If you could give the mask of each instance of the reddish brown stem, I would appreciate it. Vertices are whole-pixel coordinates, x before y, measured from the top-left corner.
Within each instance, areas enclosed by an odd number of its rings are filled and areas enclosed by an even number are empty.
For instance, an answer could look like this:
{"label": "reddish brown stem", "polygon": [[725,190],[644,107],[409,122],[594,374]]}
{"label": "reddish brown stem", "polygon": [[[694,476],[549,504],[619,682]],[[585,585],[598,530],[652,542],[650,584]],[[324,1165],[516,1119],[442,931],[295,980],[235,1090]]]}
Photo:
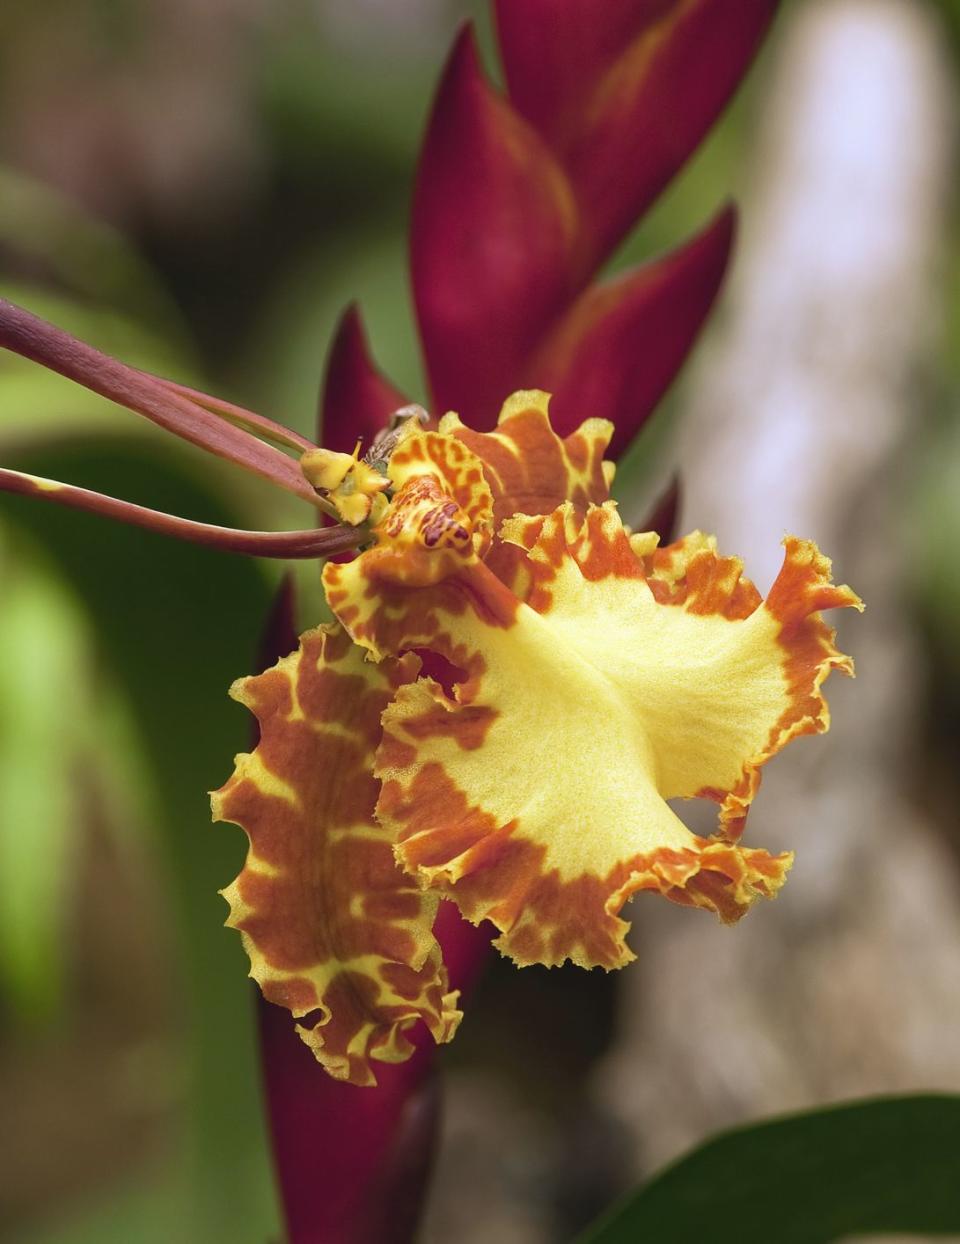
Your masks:
{"label": "reddish brown stem", "polygon": [[265,440],[300,453],[316,448],[315,444],[297,432],[264,416],[215,396],[204,393],[172,380],[145,372],[141,374],[161,384],[171,391],[193,402],[237,427]]}
{"label": "reddish brown stem", "polygon": [[[36,362],[149,419],[183,439],[232,462],[317,505],[318,497],[302,474],[297,463],[277,449],[227,420],[223,411],[219,415],[185,395],[185,390],[115,360],[10,302],[0,298],[0,345]],[[275,430],[278,426],[266,420],[259,426],[269,425]]]}
{"label": "reddish brown stem", "polygon": [[221,550],[263,557],[299,559],[320,558],[355,548],[364,541],[365,533],[356,528],[340,526],[300,531],[272,532],[248,531],[192,521],[120,500],[89,490],[0,467],[0,491],[29,495],[96,514],[156,532]]}

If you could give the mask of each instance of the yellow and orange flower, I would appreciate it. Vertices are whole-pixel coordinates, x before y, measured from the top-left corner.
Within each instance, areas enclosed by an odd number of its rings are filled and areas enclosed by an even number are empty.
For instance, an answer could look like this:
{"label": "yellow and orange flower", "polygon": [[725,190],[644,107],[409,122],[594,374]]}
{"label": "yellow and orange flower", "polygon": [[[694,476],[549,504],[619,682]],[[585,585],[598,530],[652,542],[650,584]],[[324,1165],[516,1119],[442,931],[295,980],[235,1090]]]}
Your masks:
{"label": "yellow and orange flower", "polygon": [[[764,602],[736,559],[718,556],[713,540],[697,532],[661,550],[654,534],[628,535],[608,494],[613,468],[603,460],[612,425],[591,418],[564,440],[551,429],[545,394],[531,390],[508,399],[494,433],[474,433],[449,414],[434,432],[410,424],[388,464],[390,502],[371,532],[372,543],[351,562],[326,565],[322,580],[336,623],[303,636],[299,651],[233,691],[260,719],[261,742],[214,797],[215,816],[243,825],[252,842],[245,868],[226,893],[261,987],[303,1020],[300,1033],[333,1076],[358,1084],[376,1082],[370,1060],[400,1061],[412,1051],[406,1032],[421,1020],[439,1043],[451,1039],[460,1016],[431,930],[438,900],[448,897],[470,921],[490,920],[500,932],[496,945],[518,963],[620,967],[632,958],[620,909],[640,890],[713,911],[725,922],[737,921],[758,898],[776,896],[793,858],[738,844],[763,764],[793,737],[826,730],[830,721],[820,685],[832,669],[853,673],[819,611],[862,604],[852,590],[831,584],[829,563],[810,542],[789,537],[782,571]],[[702,797],[719,803],[717,833],[705,839],[689,831],[667,801]]]}

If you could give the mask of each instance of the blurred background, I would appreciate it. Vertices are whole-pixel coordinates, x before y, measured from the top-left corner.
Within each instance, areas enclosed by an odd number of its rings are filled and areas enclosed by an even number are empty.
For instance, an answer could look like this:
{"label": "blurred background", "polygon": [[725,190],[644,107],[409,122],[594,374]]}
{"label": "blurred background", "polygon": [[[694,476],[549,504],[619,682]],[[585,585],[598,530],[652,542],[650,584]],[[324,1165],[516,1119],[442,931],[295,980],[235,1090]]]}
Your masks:
{"label": "blurred background", "polygon": [[[858,659],[857,683],[830,686],[834,733],[796,744],[770,768],[748,830],[749,842],[799,855],[784,896],[732,930],[652,899],[632,908],[638,963],[620,975],[492,965],[448,1054],[447,1122],[423,1239],[530,1244],[566,1239],[623,1188],[720,1126],[867,1092],[960,1087],[960,906],[958,902],[960,687],[960,222],[955,195],[960,4],[901,0],[789,0],[761,57],[723,122],[615,261],[619,266],[678,243],[732,195],[743,207],[734,272],[708,333],[617,483],[628,522],[680,465],[684,526],[712,530],[765,590],[775,575],[784,531],[815,537],[870,606],[863,619],[841,620],[841,646]],[[246,961],[216,893],[240,868],[243,834],[209,822],[205,791],[222,783],[249,727],[225,688],[250,669],[279,568],[193,548],[17,498],[0,499],[0,1239],[45,1244],[262,1241],[279,1236],[261,1109]],[[7,0],[0,54],[0,291],[128,362],[199,385],[311,433],[326,345],[343,306],[361,301],[378,361],[407,393],[424,395],[406,276],[405,233],[413,165],[430,96],[456,23],[474,15],[491,50],[486,9],[454,0]],[[290,522],[266,490],[165,440],[145,423],[6,353],[0,356],[0,462],[197,518],[257,528]]]}

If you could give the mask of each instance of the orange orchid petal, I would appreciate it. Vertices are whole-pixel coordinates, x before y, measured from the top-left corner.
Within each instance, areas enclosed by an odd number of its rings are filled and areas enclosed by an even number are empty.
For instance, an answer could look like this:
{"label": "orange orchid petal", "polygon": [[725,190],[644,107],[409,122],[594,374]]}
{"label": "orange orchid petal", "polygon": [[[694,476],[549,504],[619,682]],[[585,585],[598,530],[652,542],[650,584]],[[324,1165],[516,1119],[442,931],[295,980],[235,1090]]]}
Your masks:
{"label": "orange orchid petal", "polygon": [[390,475],[398,490],[380,522],[373,528],[376,544],[350,563],[324,565],[322,579],[328,603],[353,639],[367,648],[377,661],[386,650],[371,640],[375,632],[381,632],[381,643],[391,642],[385,637],[394,618],[405,629],[404,619],[412,601],[430,599],[422,590],[455,573],[462,564],[476,560],[489,546],[492,517],[492,499],[479,462],[460,441],[432,432],[413,432],[395,449],[390,462]]}
{"label": "orange orchid petal", "polygon": [[240,930],[254,976],[266,997],[308,1022],[297,1030],[330,1075],[357,1085],[377,1082],[370,1061],[403,1062],[414,1050],[405,1033],[421,1019],[438,1043],[451,1039],[460,1018],[431,928],[437,904],[396,867],[392,851],[392,831],[380,827],[373,814],[378,789],[371,767],[380,736],[380,715],[398,688],[415,676],[419,664],[414,656],[375,665],[367,661],[338,626],[306,632],[297,651],[263,674],[238,681],[230,693],[258,717],[262,736],[254,753],[237,757],[235,773],[212,797],[214,819],[233,821],[246,830],[251,844],[243,871],[224,892],[231,909],[227,924]]}
{"label": "orange orchid petal", "polygon": [[613,424],[604,419],[588,418],[564,439],[553,431],[549,414],[550,395],[540,390],[526,390],[513,393],[501,407],[496,430],[490,433],[476,432],[465,426],[454,412],[444,416],[439,425],[440,432],[459,439],[481,460],[492,494],[496,524],[516,513],[547,514],[567,499],[579,507],[607,500],[615,466],[603,458],[613,433]]}
{"label": "orange orchid petal", "polygon": [[[717,557],[710,540],[695,536],[658,554],[655,537],[626,537],[612,502],[580,515],[567,503],[546,518],[519,516],[502,524],[501,537],[525,552],[522,599],[510,592],[478,559],[465,560],[433,588],[410,594],[410,608],[401,616],[372,613],[366,643],[391,651],[426,647],[465,672],[451,695],[425,677],[400,687],[386,713],[376,772],[384,783],[376,815],[396,834],[398,859],[426,885],[453,899],[470,920],[490,919],[503,931],[498,946],[519,961],[619,967],[631,958],[619,909],[636,891],[654,889],[676,902],[709,908],[726,921],[737,920],[757,898],[773,896],[793,859],[735,844],[762,765],[796,734],[825,730],[830,719],[819,687],[831,668],[852,672],[817,610],[860,603],[851,591],[829,583],[829,564],[809,542],[788,539],[785,566],[765,604],[740,577],[739,562]],[[721,800],[720,836],[704,840],[688,830],[665,801],[698,796]]]}
{"label": "orange orchid petal", "polygon": [[383,650],[370,641],[375,629],[389,628],[389,618],[401,618],[416,590],[437,583],[455,572],[463,563],[477,560],[489,547],[492,531],[493,499],[480,460],[457,438],[437,432],[426,432],[412,425],[391,455],[388,472],[396,494],[383,517],[373,530],[376,544],[350,563],[325,565],[322,577],[328,602],[354,640],[365,645],[378,660]]}
{"label": "orange orchid petal", "polygon": [[[614,431],[613,424],[604,419],[588,418],[563,439],[554,432],[549,413],[550,395],[540,390],[515,391],[502,406],[495,432],[481,434],[466,427],[455,413],[444,415],[439,431],[463,441],[481,461],[492,495],[495,526],[518,512],[534,516],[549,513],[566,500],[581,508],[607,500],[615,471],[614,463],[603,458]],[[505,583],[513,586],[515,576],[523,572],[517,548],[497,539],[486,557],[486,565]]]}

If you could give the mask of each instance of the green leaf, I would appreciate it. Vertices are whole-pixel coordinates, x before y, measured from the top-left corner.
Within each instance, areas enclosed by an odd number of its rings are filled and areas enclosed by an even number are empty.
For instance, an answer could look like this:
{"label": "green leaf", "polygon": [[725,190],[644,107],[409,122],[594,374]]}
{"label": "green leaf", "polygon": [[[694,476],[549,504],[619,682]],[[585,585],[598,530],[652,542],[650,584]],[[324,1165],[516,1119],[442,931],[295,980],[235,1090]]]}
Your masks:
{"label": "green leaf", "polygon": [[0,997],[18,1021],[52,1023],[58,1011],[77,864],[93,819],[103,833],[115,833],[121,848],[146,826],[146,763],[127,703],[103,667],[87,614],[49,558],[0,516],[0,652],[7,658],[0,662]]}
{"label": "green leaf", "polygon": [[29,560],[22,546],[12,566],[10,541],[0,540],[0,652],[16,655],[0,664],[0,992],[23,1018],[50,1013],[59,994],[61,931],[76,818],[75,782],[81,713],[64,711],[85,702],[90,662],[84,620],[77,604],[49,569]]}
{"label": "green leaf", "polygon": [[730,1131],[711,1140],[666,1169],[583,1236],[580,1244],[633,1244],[645,1240],[663,1244],[765,1244],[826,1244],[856,1233],[922,1232],[934,1235],[960,1232],[960,1182],[957,1178],[960,1147],[960,1096],[925,1095],[861,1101]]}

